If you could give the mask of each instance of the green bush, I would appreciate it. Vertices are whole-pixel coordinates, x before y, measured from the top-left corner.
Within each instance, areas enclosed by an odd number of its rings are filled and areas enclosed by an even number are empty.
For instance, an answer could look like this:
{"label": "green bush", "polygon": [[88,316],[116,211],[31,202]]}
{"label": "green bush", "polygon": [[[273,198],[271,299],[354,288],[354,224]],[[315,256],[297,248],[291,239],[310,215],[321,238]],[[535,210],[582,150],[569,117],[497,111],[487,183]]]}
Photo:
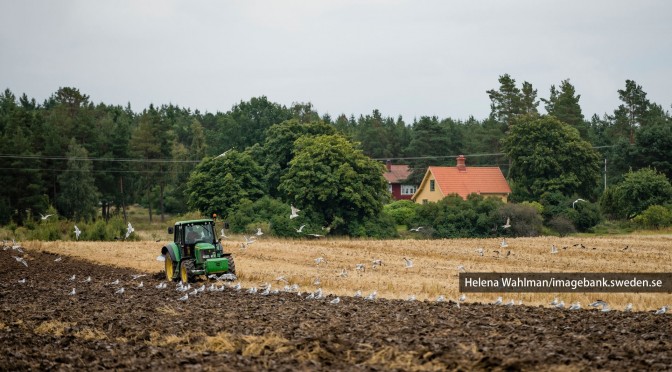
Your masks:
{"label": "green bush", "polygon": [[548,224],[551,229],[552,229],[562,237],[572,233],[576,233],[576,229],[572,222],[566,217],[559,215],[561,216],[556,216],[551,219]]}
{"label": "green bush", "polygon": [[652,229],[658,229],[666,227],[672,226],[672,212],[670,209],[660,205],[651,205],[644,211],[639,215],[633,218],[633,222],[637,225],[645,228]]}
{"label": "green bush", "polygon": [[416,216],[416,212],[419,204],[413,202],[409,200],[400,200],[388,204],[383,207],[383,213],[389,216],[394,220],[396,225],[405,225],[408,227],[411,222]]}
{"label": "green bush", "polygon": [[[504,232],[512,236],[525,236],[529,237],[533,236],[537,236],[541,233],[543,225],[543,220],[536,207],[531,205],[519,204],[505,204],[497,210],[498,221],[503,221],[510,220],[511,227]],[[499,224],[497,229],[501,230],[501,224]]]}

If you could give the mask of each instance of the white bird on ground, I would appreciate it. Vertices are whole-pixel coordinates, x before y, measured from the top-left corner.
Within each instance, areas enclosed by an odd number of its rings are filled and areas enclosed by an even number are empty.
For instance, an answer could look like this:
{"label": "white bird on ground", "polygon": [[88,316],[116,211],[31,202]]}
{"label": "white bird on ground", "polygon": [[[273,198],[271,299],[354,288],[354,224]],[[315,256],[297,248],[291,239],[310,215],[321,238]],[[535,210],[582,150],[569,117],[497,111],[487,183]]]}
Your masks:
{"label": "white bird on ground", "polygon": [[409,231],[416,232],[421,232],[419,231],[425,227],[422,226],[417,226],[419,227],[409,229]]}
{"label": "white bird on ground", "polygon": [[493,305],[501,305],[503,302],[503,300],[501,296],[497,298],[492,304]]}
{"label": "white bird on ground", "polygon": [[344,267],[341,272],[338,275],[339,277],[346,278],[348,277],[348,273],[346,269]]}
{"label": "white bird on ground", "polygon": [[218,280],[227,281],[233,281],[237,280],[237,276],[235,274],[231,273],[226,273],[219,276]]}
{"label": "white bird on ground", "polygon": [[377,295],[377,291],[374,290],[373,292],[368,295],[365,299],[367,300],[371,300],[372,301],[376,299]]}
{"label": "white bird on ground", "polygon": [[114,292],[117,294],[123,294],[125,291],[124,287],[119,288],[117,291]]}
{"label": "white bird on ground", "polygon": [[70,281],[74,281],[76,279],[76,275],[74,273],[69,279]]}
{"label": "white bird on ground", "polygon": [[466,294],[463,293],[459,298],[459,301],[462,302],[466,301],[467,297],[466,298]]}
{"label": "white bird on ground", "polygon": [[163,282],[159,283],[159,284],[154,287],[158,289],[163,289],[167,287],[167,284],[164,282]]}
{"label": "white bird on ground", "polygon": [[132,276],[132,280],[135,280],[141,277],[144,277],[148,275],[144,274],[133,274]]}
{"label": "white bird on ground", "polygon": [[631,312],[633,307],[633,304],[632,303],[628,303],[624,309],[624,312]]}
{"label": "white bird on ground", "polygon": [[445,301],[445,297],[442,295],[441,295],[437,297],[436,300],[437,303],[443,302]]}
{"label": "white bird on ground", "polygon": [[143,288],[144,286],[144,282],[142,281],[135,287],[138,288]]}
{"label": "white bird on ground", "polygon": [[596,300],[596,301],[590,304],[589,306],[594,307],[604,307],[609,305],[604,301],[602,300]]}
{"label": "white bird on ground", "polygon": [[258,291],[256,287],[252,287],[248,289],[247,293],[251,293],[252,294],[257,293],[257,291]]}
{"label": "white bird on ground", "polygon": [[575,204],[580,201],[586,202],[584,201],[586,200],[579,198],[575,200],[572,204],[573,209],[575,208]]}
{"label": "white bird on ground", "polygon": [[552,245],[551,249],[551,253],[554,254],[558,253],[558,250],[556,246],[554,245]]}
{"label": "white bird on ground", "polygon": [[668,306],[666,305],[664,306],[663,306],[655,312],[656,315],[665,314],[667,311],[668,310]]}
{"label": "white bird on ground", "polygon": [[16,261],[22,264],[27,267],[28,267],[28,264],[22,257],[12,256]]}
{"label": "white bird on ground", "polygon": [[118,285],[120,281],[118,280],[120,279],[117,279],[114,281],[107,284],[114,285]]}
{"label": "white bird on ground", "polygon": [[458,271],[461,272],[466,272],[464,265],[458,265],[457,268]]}
{"label": "white bird on ground", "polygon": [[580,310],[581,308],[581,306],[580,302],[576,302],[572,304],[571,304],[569,308],[569,310]]}
{"label": "white bird on ground", "polygon": [[75,295],[76,293],[76,291],[74,287],[71,292],[70,291],[69,295]]}
{"label": "white bird on ground", "polygon": [[322,299],[323,297],[323,292],[321,288],[319,288],[315,291],[314,296],[314,298],[317,299]]}
{"label": "white bird on ground", "polygon": [[481,247],[479,247],[479,248],[475,250],[479,255],[479,256],[483,256],[484,254],[484,249]]}
{"label": "white bird on ground", "polygon": [[125,234],[125,239],[126,239],[134,232],[134,228],[132,227],[131,222],[128,222],[126,236]]}
{"label": "white bird on ground", "polygon": [[376,268],[377,266],[381,266],[383,265],[383,261],[380,259],[374,259],[372,262],[372,268]]}
{"label": "white bird on ground", "polygon": [[291,211],[290,217],[288,218],[292,219],[298,217],[298,212],[300,212],[300,210],[292,205],[290,205]]}
{"label": "white bird on ground", "polygon": [[314,262],[318,265],[322,263],[325,263],[326,265],[326,261],[323,257],[319,257],[315,259]]}
{"label": "white bird on ground", "polygon": [[91,282],[92,278],[91,280],[91,276],[88,276],[87,278],[83,280],[84,283],[88,283]]}
{"label": "white bird on ground", "polygon": [[236,291],[240,291],[241,289],[241,283],[237,283],[236,285],[231,288]]}
{"label": "white bird on ground", "polygon": [[302,233],[302,231],[305,226],[306,225],[301,225],[298,230],[297,228],[296,231],[298,233]]}
{"label": "white bird on ground", "polygon": [[40,212],[41,220],[47,220],[50,216],[54,215],[52,214],[42,215]]}
{"label": "white bird on ground", "polygon": [[54,258],[54,262],[58,262],[62,261],[62,257],[58,256],[60,257],[57,257],[55,260]]}
{"label": "white bird on ground", "polygon": [[556,296],[553,301],[550,302],[551,307],[552,306],[556,306],[559,302],[558,298]]}
{"label": "white bird on ground", "polygon": [[187,301],[189,297],[188,294],[185,294],[185,295],[179,298],[178,300],[181,301]]}
{"label": "white bird on ground", "polygon": [[502,224],[502,228],[506,229],[511,227],[510,223],[510,219],[508,216],[506,222],[503,226]]}
{"label": "white bird on ground", "polygon": [[405,258],[405,257],[403,258],[405,262],[405,268],[409,268],[413,267],[413,260],[411,259]]}
{"label": "white bird on ground", "polygon": [[416,297],[413,295],[409,295],[406,300],[407,301],[411,302],[416,300]]}
{"label": "white bird on ground", "polygon": [[77,226],[76,224],[74,227],[74,232],[76,236],[77,241],[80,235],[81,235],[81,231]]}
{"label": "white bird on ground", "polygon": [[198,291],[195,289],[194,289],[190,292],[188,292],[188,294],[194,296],[198,294]]}
{"label": "white bird on ground", "polygon": [[504,248],[508,247],[508,244],[505,239],[503,239],[500,244],[501,249],[502,248]]}
{"label": "white bird on ground", "polygon": [[515,304],[514,300],[512,299],[511,299],[504,305],[507,306],[514,306]]}
{"label": "white bird on ground", "polygon": [[316,285],[317,286],[321,284],[320,278],[318,277],[317,276],[314,280],[313,285]]}
{"label": "white bird on ground", "polygon": [[361,290],[357,290],[354,295],[353,297],[357,298],[361,298],[362,296],[362,292]]}
{"label": "white bird on ground", "polygon": [[564,309],[565,305],[564,301],[560,301],[559,303],[554,306],[559,309]]}
{"label": "white bird on ground", "polygon": [[24,253],[23,249],[22,251],[22,246],[20,244],[16,243],[15,239],[12,239],[13,243],[13,244],[11,248],[13,249],[11,250],[15,250],[20,253]]}
{"label": "white bird on ground", "polygon": [[165,262],[166,259],[164,255],[158,255],[156,258],[157,261]]}
{"label": "white bird on ground", "polygon": [[22,284],[26,283],[26,279],[24,278],[20,280],[19,279],[18,283]]}
{"label": "white bird on ground", "polygon": [[257,231],[255,234],[256,236],[260,236],[264,234],[262,231],[263,230],[259,227],[258,226]]}
{"label": "white bird on ground", "polygon": [[332,304],[338,304],[340,301],[340,297],[337,297],[329,302]]}
{"label": "white bird on ground", "polygon": [[358,271],[365,271],[365,264],[361,263],[357,263],[359,264],[356,264],[355,269]]}
{"label": "white bird on ground", "polygon": [[276,277],[275,281],[280,282],[288,283],[288,280],[283,276],[279,276],[277,277]]}

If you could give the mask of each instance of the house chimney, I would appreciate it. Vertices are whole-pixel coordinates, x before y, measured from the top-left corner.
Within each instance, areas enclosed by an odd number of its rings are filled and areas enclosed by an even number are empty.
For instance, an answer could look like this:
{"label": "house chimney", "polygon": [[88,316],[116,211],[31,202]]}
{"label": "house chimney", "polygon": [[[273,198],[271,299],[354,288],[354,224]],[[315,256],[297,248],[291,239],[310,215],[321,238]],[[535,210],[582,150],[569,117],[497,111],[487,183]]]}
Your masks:
{"label": "house chimney", "polygon": [[459,155],[457,158],[457,167],[458,171],[462,172],[466,172],[466,168],[465,161],[466,159],[464,155]]}
{"label": "house chimney", "polygon": [[386,167],[388,172],[391,172],[392,163],[391,160],[388,159],[386,162]]}

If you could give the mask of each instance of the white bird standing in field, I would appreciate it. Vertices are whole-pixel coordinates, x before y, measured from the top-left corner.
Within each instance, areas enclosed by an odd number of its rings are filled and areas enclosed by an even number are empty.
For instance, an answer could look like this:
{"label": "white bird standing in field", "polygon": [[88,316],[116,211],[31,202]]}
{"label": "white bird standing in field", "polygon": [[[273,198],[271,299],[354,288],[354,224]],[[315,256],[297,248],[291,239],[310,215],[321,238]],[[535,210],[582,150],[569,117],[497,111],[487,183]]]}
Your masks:
{"label": "white bird standing in field", "polygon": [[556,246],[554,245],[552,245],[551,249],[551,253],[553,254],[557,254],[558,252],[558,250]]}
{"label": "white bird standing in field", "polygon": [[18,283],[23,284],[27,283],[26,282],[26,279],[24,278],[20,280],[19,279]]}
{"label": "white bird standing in field", "polygon": [[655,312],[656,315],[665,314],[667,311],[668,310],[668,306],[666,305],[664,306],[663,306]]}
{"label": "white bird standing in field", "polygon": [[624,312],[631,312],[633,307],[633,304],[632,303],[628,303],[624,309]]}
{"label": "white bird standing in field", "polygon": [[502,248],[504,248],[508,247],[508,244],[505,239],[503,239],[500,244],[501,249]]}
{"label": "white bird standing in field", "polygon": [[118,285],[120,281],[118,280],[120,279],[117,279],[114,281],[107,284],[114,285]]}
{"label": "white bird standing in field", "polygon": [[459,301],[462,302],[466,301],[467,297],[466,298],[466,294],[463,293],[459,298]]}
{"label": "white bird standing in field", "polygon": [[570,305],[569,310],[579,310],[581,309],[581,305],[580,302],[577,302]]}
{"label": "white bird standing in field", "polygon": [[69,279],[70,281],[74,281],[76,279],[76,275],[74,273]]}
{"label": "white bird standing in field", "polygon": [[54,262],[58,262],[62,261],[62,257],[58,256],[60,257],[57,257],[55,260],[54,258]]}
{"label": "white bird standing in field", "polygon": [[187,301],[189,297],[188,294],[185,294],[185,295],[179,298],[178,300],[181,301]]}
{"label": "white bird standing in field", "polygon": [[71,294],[71,296],[76,294],[76,292],[75,288],[72,288],[72,290],[69,294],[70,296]]}
{"label": "white bird standing in field", "polygon": [[264,234],[262,231],[263,230],[259,227],[258,226],[257,231],[255,234],[256,236],[260,236]]}
{"label": "white bird standing in field", "polygon": [[413,266],[413,260],[411,259],[405,258],[405,257],[403,258],[405,262],[405,268],[412,268]]}
{"label": "white bird standing in field", "polygon": [[314,262],[318,265],[322,264],[320,263],[325,263],[326,265],[326,261],[323,257],[319,257],[314,260]]}
{"label": "white bird standing in field", "polygon": [[81,233],[81,231],[77,226],[76,224],[74,227],[74,232],[76,236],[77,241]]}
{"label": "white bird standing in field", "polygon": [[292,205],[290,205],[291,210],[290,219],[294,219],[294,218],[298,217],[298,212],[300,212],[300,210]]}
{"label": "white bird standing in field", "polygon": [[91,280],[91,276],[89,276],[84,280],[83,281],[84,283],[88,283],[91,282],[92,278]]}
{"label": "white bird standing in field", "polygon": [[457,268],[458,272],[466,272],[464,265],[458,265]]}
{"label": "white bird standing in field", "polygon": [[503,302],[503,300],[501,296],[499,297],[495,300],[496,301],[491,304],[495,305],[501,305]]}
{"label": "white bird standing in field", "polygon": [[565,308],[565,304],[564,301],[560,301],[559,303],[554,306],[559,309],[563,309]]}
{"label": "white bird standing in field", "polygon": [[124,287],[119,288],[117,291],[114,292],[117,294],[123,294],[125,291]]}
{"label": "white bird standing in field", "polygon": [[356,264],[355,269],[358,271],[365,271],[365,264],[361,263],[357,263],[359,264]]}
{"label": "white bird standing in field", "polygon": [[375,267],[381,266],[383,265],[383,261],[380,259],[374,259],[372,262],[372,268],[377,268]]}
{"label": "white bird standing in field", "polygon": [[362,296],[362,292],[361,290],[357,290],[354,295],[353,297],[357,298],[361,298]]}
{"label": "white bird standing in field", "polygon": [[143,288],[144,286],[144,282],[142,281],[135,287],[138,288]]}
{"label": "white bird standing in field", "polygon": [[346,269],[344,267],[338,275],[339,277],[346,278],[348,277],[348,273]]}
{"label": "white bird standing in field", "polygon": [[445,297],[442,295],[441,295],[437,297],[436,300],[437,303],[443,302],[445,301]]}
{"label": "white bird standing in field", "polygon": [[556,296],[550,303],[551,306],[556,306],[559,302],[558,298]]}
{"label": "white bird standing in field", "polygon": [[376,299],[377,295],[377,291],[374,290],[373,292],[368,295],[365,299],[368,300],[372,301]]}
{"label": "white bird standing in field", "polygon": [[412,295],[409,295],[406,300],[407,301],[411,302],[416,300],[416,296]]}
{"label": "white bird standing in field", "polygon": [[511,299],[504,305],[507,306],[514,306],[515,304],[514,300],[512,299]]}
{"label": "white bird standing in field", "polygon": [[340,297],[337,297],[329,302],[332,304],[338,304],[340,301]]}
{"label": "white bird standing in field", "polygon": [[480,247],[475,250],[479,255],[480,256],[484,256],[484,249],[481,247]]}

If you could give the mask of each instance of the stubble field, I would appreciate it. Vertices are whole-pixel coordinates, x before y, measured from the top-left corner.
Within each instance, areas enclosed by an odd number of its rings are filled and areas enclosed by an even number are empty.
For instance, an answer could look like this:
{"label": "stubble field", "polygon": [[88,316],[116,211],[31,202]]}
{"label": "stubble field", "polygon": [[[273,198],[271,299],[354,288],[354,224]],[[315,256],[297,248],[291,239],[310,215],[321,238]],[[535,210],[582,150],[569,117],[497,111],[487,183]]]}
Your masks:
{"label": "stubble field", "polygon": [[[223,242],[235,254],[241,291],[232,290],[228,283],[215,283],[219,291],[202,291],[180,302],[182,295],[172,283],[165,289],[154,288],[163,281],[161,262],[156,261],[162,242],[25,242],[23,255],[10,249],[0,253],[0,286],[1,319],[0,324],[0,369],[185,369],[362,370],[478,370],[507,369],[511,370],[672,369],[672,315],[654,315],[652,310],[672,303],[672,294],[531,294],[501,295],[524,306],[496,306],[490,304],[498,294],[471,294],[457,307],[457,267],[462,264],[466,271],[531,272],[671,272],[670,236],[628,236],[613,238],[553,238],[511,239],[503,250],[499,240],[377,241],[341,240],[285,241],[261,238],[243,250],[237,240]],[[568,303],[578,301],[585,305],[599,297],[609,302],[616,311],[604,313],[595,309],[574,311],[551,308],[548,304],[556,295]],[[266,296],[246,290],[267,283],[281,292]],[[282,292],[284,285],[297,284],[302,294]],[[326,296],[320,300],[306,298],[319,287]],[[364,297],[376,291],[377,300],[351,297],[360,290]],[[633,303],[634,313],[617,311],[627,303]],[[413,267],[406,268],[403,258],[413,259]],[[552,243],[560,249],[556,255],[549,252]],[[24,257],[27,267],[11,257]],[[372,268],[372,260],[382,260],[382,265]],[[356,264],[364,264],[365,270],[356,270]],[[318,256],[327,262],[316,264]],[[133,280],[133,274],[147,275]],[[411,294],[417,301],[405,301]],[[475,251],[484,248],[483,257]],[[330,303],[339,296],[340,303]],[[446,301],[435,301],[441,295]]]}

